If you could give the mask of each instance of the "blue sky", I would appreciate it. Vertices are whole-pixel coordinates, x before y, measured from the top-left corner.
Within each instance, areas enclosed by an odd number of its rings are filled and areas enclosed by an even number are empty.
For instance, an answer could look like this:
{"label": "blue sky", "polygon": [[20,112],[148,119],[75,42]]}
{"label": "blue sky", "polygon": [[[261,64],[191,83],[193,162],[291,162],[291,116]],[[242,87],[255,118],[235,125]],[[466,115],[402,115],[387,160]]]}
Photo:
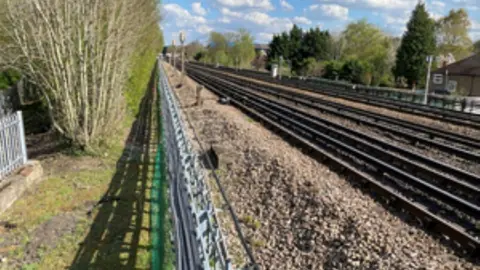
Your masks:
{"label": "blue sky", "polygon": [[[173,38],[178,39],[178,34],[182,29],[187,35],[187,43],[194,40],[207,41],[209,31],[217,31],[221,32],[234,31],[240,28],[246,28],[253,34],[256,43],[268,43],[273,34],[288,30],[295,24],[305,29],[318,26],[322,29],[327,29],[334,33],[342,31],[347,24],[353,21],[365,18],[370,22],[378,26],[387,33],[397,36],[401,36],[412,11],[418,0],[162,0],[162,11],[163,19],[161,23],[164,33],[166,44],[171,44]],[[451,8],[464,8],[468,11],[472,24],[470,34],[473,40],[480,39],[480,0],[425,0],[427,8],[433,18],[438,18],[448,13]]]}

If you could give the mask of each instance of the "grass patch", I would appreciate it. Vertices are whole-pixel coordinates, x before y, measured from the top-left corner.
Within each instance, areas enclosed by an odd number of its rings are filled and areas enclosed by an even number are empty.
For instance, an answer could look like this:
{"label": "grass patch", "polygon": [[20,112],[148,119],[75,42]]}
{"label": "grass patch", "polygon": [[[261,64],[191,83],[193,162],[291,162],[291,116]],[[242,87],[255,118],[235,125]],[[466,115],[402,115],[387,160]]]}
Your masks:
{"label": "grass patch", "polygon": [[249,215],[245,215],[241,220],[245,225],[255,230],[256,230],[260,229],[261,225],[261,222],[253,217]]}
{"label": "grass patch", "polygon": [[[2,236],[14,238],[17,248],[11,250],[6,254],[0,254],[7,257],[9,266],[5,269],[149,269],[151,260],[150,217],[150,188],[152,184],[154,155],[150,150],[156,141],[153,131],[156,127],[155,116],[151,113],[157,109],[151,106],[151,95],[142,102],[140,115],[135,122],[132,118],[126,118],[122,127],[107,141],[102,142],[102,148],[92,156],[84,157],[86,153],[78,152],[72,153],[68,156],[60,156],[56,163],[62,164],[62,157],[66,162],[66,168],[48,177],[32,191],[28,192],[0,217],[1,220],[7,220],[18,225],[17,229],[13,230]],[[42,245],[35,250],[36,256],[29,258],[26,252],[39,230],[52,222],[56,218],[63,215],[74,216],[72,228],[55,238],[52,244]],[[124,145],[125,135],[130,129],[128,144]],[[10,245],[12,241],[0,242],[0,247]],[[56,226],[54,231],[63,229]],[[86,214],[94,208],[90,215]]]}
{"label": "grass patch", "polygon": [[256,121],[251,118],[252,117],[245,116],[245,120],[250,123],[254,123]]}

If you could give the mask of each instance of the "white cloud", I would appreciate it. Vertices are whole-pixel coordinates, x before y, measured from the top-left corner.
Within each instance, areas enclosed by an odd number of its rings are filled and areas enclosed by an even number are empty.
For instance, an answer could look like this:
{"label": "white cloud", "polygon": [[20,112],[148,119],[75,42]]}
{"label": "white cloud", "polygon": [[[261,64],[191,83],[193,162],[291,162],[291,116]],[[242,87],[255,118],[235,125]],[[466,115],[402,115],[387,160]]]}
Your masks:
{"label": "white cloud", "polygon": [[443,8],[447,5],[443,2],[439,1],[432,1],[431,4],[435,7],[439,8]]}
{"label": "white cloud", "polygon": [[419,0],[325,0],[322,2],[333,2],[338,4],[342,4],[348,6],[353,6],[361,8],[365,8],[365,7],[369,8],[388,9],[396,9],[394,10],[403,9],[413,9]]}
{"label": "white cloud", "polygon": [[222,18],[218,19],[219,22],[228,24],[229,23],[232,21],[228,18],[226,17],[220,17]]}
{"label": "white cloud", "polygon": [[388,13],[383,13],[382,16],[387,24],[387,25],[394,24],[396,28],[397,27],[400,25],[406,25],[411,16],[411,12],[407,10],[406,10],[402,12]]}
{"label": "white cloud", "polygon": [[166,12],[166,20],[174,23],[177,28],[186,28],[187,32],[188,30],[193,29],[202,34],[211,31],[211,27],[207,26],[207,20],[201,16],[197,16],[190,14],[190,12],[186,10],[177,4],[167,4],[163,6],[163,7]]}
{"label": "white cloud", "polygon": [[314,4],[316,5],[311,5],[309,8],[310,11],[315,12],[319,10],[326,16],[329,17],[344,20],[348,19],[348,17],[349,9],[345,7],[335,4],[326,4],[320,5]]}
{"label": "white cloud", "polygon": [[244,18],[246,20],[260,25],[264,25],[269,24],[272,20],[272,19],[268,14],[261,12],[254,11],[254,12],[247,13]]}
{"label": "white cloud", "polygon": [[388,15],[384,15],[385,20],[387,24],[406,24],[408,21],[408,17],[401,17]]}
{"label": "white cloud", "polygon": [[429,12],[431,18],[432,18],[437,21],[438,20],[444,16],[440,14],[435,12]]}
{"label": "white cloud", "polygon": [[476,30],[480,31],[480,22],[474,21],[476,20],[471,20],[471,30]]}
{"label": "white cloud", "polygon": [[230,10],[231,9],[226,8],[222,8],[220,11],[222,15],[229,17],[240,18],[244,15],[243,14],[239,12],[235,12]]}
{"label": "white cloud", "polygon": [[192,3],[192,11],[197,14],[203,16],[207,15],[206,14],[206,10],[202,7],[200,2],[196,2]]}
{"label": "white cloud", "polygon": [[196,28],[197,32],[201,34],[205,34],[210,32],[214,29],[206,25],[200,25],[200,26]]}
{"label": "white cloud", "polygon": [[[220,19],[224,22],[236,21],[242,24],[242,28],[246,26],[244,24],[258,25],[262,26],[261,31],[266,32],[280,32],[289,30],[293,27],[293,23],[291,19],[287,18],[273,17],[266,13],[265,12],[255,11],[244,13],[233,11],[227,8],[221,8],[220,13],[225,17]],[[302,20],[306,22],[310,21],[304,17],[308,21]]]}
{"label": "white cloud", "polygon": [[292,19],[292,21],[296,24],[304,24],[308,25],[312,24],[312,21],[308,19],[305,17],[297,17],[297,16]]}
{"label": "white cloud", "polygon": [[254,11],[247,14],[242,18],[248,22],[262,26],[264,32],[273,32],[278,33],[290,30],[293,26],[292,20],[288,18],[272,17],[265,13]]}
{"label": "white cloud", "polygon": [[370,7],[388,9],[399,9],[412,8],[416,5],[418,1],[416,0],[362,0],[356,2],[362,2]]}
{"label": "white cloud", "polygon": [[470,37],[474,42],[478,40],[480,40],[480,32],[470,32]]}
{"label": "white cloud", "polygon": [[274,8],[270,0],[216,0],[217,2],[223,6],[229,7],[232,8],[258,8],[266,10],[273,10]]}
{"label": "white cloud", "polygon": [[261,32],[256,35],[256,42],[263,43],[267,43],[271,41],[273,37],[273,35],[274,34],[270,33]]}
{"label": "white cloud", "polygon": [[288,10],[292,10],[295,8],[292,5],[285,0],[280,0],[280,4],[283,9]]}

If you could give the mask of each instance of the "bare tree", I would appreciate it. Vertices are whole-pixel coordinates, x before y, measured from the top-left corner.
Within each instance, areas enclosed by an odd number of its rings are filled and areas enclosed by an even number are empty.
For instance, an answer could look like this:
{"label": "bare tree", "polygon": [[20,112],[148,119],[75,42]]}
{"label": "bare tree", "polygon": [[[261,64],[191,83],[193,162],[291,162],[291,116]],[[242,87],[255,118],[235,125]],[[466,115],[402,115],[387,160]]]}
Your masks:
{"label": "bare tree", "polygon": [[0,37],[6,44],[0,54],[0,62],[18,70],[39,86],[49,110],[54,129],[79,146],[89,148],[116,126],[124,113],[123,91],[128,77],[131,56],[145,32],[151,25],[158,23],[158,14],[155,0],[3,0],[4,12],[0,15],[3,19],[0,23]]}

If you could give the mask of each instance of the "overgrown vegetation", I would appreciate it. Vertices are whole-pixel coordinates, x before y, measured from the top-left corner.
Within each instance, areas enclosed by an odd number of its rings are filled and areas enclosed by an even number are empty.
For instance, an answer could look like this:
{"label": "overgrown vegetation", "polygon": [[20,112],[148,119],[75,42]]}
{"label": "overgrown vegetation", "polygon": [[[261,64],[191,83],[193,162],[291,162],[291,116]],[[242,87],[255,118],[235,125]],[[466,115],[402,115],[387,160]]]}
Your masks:
{"label": "overgrown vegetation", "polygon": [[159,19],[158,4],[156,0],[101,0],[83,1],[67,0],[63,1],[49,0],[0,0],[3,8],[0,15],[0,40],[2,47],[0,54],[0,65],[3,69],[8,68],[15,70],[37,85],[41,92],[53,127],[58,133],[69,140],[72,145],[84,150],[95,150],[111,133],[125,115],[127,104],[131,111],[139,101],[139,90],[148,83],[149,72],[143,72],[152,68],[155,54],[161,50],[162,42],[161,32],[158,25]]}

